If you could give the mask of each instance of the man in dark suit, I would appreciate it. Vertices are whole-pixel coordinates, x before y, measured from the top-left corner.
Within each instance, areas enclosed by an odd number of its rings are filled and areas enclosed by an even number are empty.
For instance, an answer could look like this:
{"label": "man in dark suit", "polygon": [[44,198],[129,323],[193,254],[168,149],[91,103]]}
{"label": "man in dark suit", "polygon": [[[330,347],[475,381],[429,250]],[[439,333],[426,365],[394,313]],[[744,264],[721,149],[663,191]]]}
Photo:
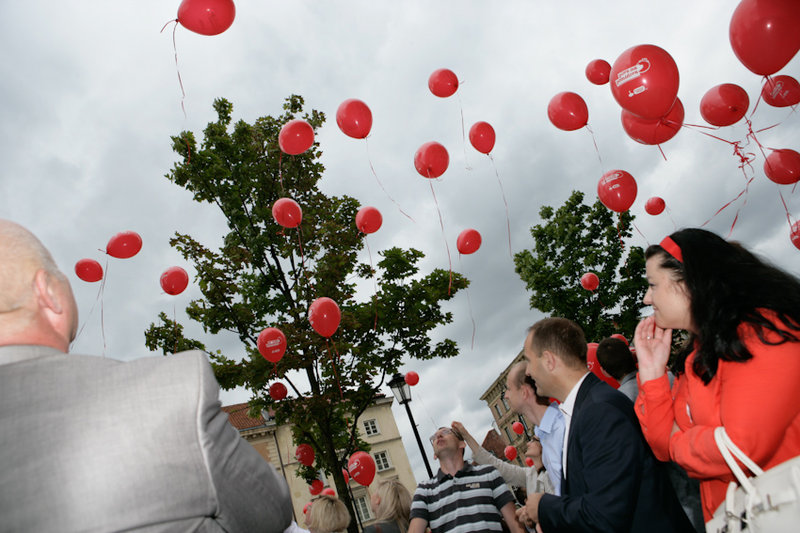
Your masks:
{"label": "man in dark suit", "polygon": [[562,318],[547,318],[530,327],[524,348],[528,374],[536,381],[538,394],[558,399],[566,422],[563,463],[562,496],[538,493],[529,495],[525,507],[518,511],[518,517],[529,524],[536,523],[543,533],[563,531],[644,532],[650,533],[692,531],[692,527],[682,510],[660,463],[654,457],[644,439],[630,400],[591,374],[586,367],[587,346],[583,332],[577,324]]}

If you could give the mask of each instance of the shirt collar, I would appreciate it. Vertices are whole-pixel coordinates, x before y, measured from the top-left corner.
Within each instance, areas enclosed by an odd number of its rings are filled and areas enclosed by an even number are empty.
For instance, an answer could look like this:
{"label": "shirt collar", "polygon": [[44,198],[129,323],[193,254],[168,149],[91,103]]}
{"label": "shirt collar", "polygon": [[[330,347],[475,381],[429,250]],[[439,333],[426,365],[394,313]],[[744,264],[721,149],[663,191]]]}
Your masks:
{"label": "shirt collar", "polygon": [[585,378],[591,373],[587,371],[576,383],[570,391],[564,401],[560,404],[559,408],[564,415],[571,418],[577,396],[578,391]]}
{"label": "shirt collar", "polygon": [[559,415],[559,408],[557,402],[552,402],[545,411],[544,415],[542,417],[541,422],[538,427],[542,432],[550,433]]}
{"label": "shirt collar", "polygon": [[456,476],[451,476],[443,472],[441,468],[439,468],[435,476],[436,480],[440,483],[449,478],[456,477],[462,475],[471,471],[475,468],[470,463],[465,460],[464,465],[455,475]]}

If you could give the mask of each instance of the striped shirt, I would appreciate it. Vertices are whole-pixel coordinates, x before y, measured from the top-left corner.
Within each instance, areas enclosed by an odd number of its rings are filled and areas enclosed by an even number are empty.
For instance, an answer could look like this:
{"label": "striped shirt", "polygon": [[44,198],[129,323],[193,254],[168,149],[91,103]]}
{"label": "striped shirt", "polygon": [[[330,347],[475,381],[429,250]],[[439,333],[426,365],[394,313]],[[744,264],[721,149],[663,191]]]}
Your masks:
{"label": "striped shirt", "polygon": [[435,477],[419,484],[414,494],[411,509],[410,518],[421,518],[427,521],[433,533],[470,533],[488,531],[502,531],[500,509],[514,500],[503,479],[496,469],[488,464],[475,466],[465,463],[464,467],[453,476],[443,473],[440,468]]}

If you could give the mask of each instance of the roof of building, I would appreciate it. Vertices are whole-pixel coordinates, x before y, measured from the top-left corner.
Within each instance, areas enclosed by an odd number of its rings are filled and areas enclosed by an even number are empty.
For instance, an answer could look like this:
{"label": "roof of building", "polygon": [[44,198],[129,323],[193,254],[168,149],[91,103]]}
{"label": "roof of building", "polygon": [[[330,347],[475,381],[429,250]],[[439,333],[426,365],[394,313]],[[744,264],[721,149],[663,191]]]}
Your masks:
{"label": "roof of building", "polygon": [[482,447],[497,457],[502,458],[504,457],[504,451],[506,444],[498,432],[491,428],[481,444]]}
{"label": "roof of building", "polygon": [[228,413],[230,423],[239,431],[260,427],[264,427],[266,423],[263,416],[259,415],[256,419],[249,416],[249,405],[247,402],[226,406],[222,406],[222,410]]}

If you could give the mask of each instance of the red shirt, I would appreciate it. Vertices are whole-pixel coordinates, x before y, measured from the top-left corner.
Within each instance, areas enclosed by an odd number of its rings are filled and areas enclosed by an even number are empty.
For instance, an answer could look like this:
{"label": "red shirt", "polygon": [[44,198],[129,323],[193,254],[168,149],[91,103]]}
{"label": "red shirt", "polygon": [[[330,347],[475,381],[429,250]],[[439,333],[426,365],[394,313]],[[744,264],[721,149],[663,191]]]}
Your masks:
{"label": "red shirt", "polygon": [[[716,427],[722,425],[731,439],[740,449],[765,470],[800,454],[800,343],[790,342],[775,346],[764,344],[758,338],[752,327],[740,326],[739,335],[754,358],[742,363],[720,360],[717,372],[707,386],[692,370],[695,351],[686,359],[685,372],[676,379],[671,391],[667,376],[639,384],[639,395],[636,402],[636,412],[646,438],[657,458],[662,461],[672,460],[684,467],[690,476],[699,479],[705,521],[709,520],[724,499],[728,483],[735,480],[717,447],[713,434]],[[778,335],[767,333],[767,340],[776,340]],[[679,430],[670,435],[676,422]]]}

